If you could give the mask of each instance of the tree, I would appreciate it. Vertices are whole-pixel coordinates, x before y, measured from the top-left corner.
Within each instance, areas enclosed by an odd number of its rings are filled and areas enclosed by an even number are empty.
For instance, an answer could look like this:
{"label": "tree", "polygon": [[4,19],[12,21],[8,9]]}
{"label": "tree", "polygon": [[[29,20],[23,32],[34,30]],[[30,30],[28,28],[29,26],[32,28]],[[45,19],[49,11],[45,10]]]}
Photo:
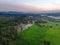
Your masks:
{"label": "tree", "polygon": [[5,25],[0,25],[0,44],[3,45],[13,45],[13,43],[12,42],[17,39],[17,33],[16,29],[12,26],[8,26],[8,24],[6,27],[6,23]]}

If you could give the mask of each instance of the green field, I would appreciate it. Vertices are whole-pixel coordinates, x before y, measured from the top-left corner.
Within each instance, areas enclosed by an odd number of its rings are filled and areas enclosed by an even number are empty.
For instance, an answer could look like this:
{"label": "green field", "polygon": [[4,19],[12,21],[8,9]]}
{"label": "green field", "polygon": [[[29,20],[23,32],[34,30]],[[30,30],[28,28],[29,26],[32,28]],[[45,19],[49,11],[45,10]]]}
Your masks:
{"label": "green field", "polygon": [[49,41],[50,43],[50,45],[60,45],[60,23],[58,22],[49,22],[47,23],[43,23],[45,24],[40,23],[39,25],[35,24],[34,24],[30,27],[27,29],[23,31],[18,33],[19,34],[19,38],[14,42],[15,44],[16,45],[42,45],[42,42],[45,41]]}

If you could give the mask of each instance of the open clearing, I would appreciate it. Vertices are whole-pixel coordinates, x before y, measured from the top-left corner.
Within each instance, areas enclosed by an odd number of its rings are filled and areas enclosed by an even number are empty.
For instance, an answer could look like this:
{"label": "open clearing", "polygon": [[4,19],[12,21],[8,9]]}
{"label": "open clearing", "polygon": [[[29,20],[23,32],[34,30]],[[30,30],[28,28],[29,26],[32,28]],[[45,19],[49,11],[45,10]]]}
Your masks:
{"label": "open clearing", "polygon": [[49,41],[50,43],[50,45],[60,45],[60,23],[58,22],[47,22],[49,23],[40,24],[40,26],[36,24],[34,24],[30,27],[27,29],[23,31],[18,33],[20,37],[14,42],[15,44],[16,45],[42,45],[42,42],[45,41]]}

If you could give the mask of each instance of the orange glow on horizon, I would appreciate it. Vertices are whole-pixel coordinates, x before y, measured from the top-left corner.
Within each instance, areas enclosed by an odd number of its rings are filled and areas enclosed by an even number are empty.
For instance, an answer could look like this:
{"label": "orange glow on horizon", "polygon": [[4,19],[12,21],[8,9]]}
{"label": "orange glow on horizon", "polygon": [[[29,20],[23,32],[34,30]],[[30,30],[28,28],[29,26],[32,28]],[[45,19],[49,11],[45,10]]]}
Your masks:
{"label": "orange glow on horizon", "polygon": [[56,10],[60,10],[60,6],[59,6],[48,4],[44,5],[22,5],[25,7],[22,8],[18,8],[22,11],[51,11]]}

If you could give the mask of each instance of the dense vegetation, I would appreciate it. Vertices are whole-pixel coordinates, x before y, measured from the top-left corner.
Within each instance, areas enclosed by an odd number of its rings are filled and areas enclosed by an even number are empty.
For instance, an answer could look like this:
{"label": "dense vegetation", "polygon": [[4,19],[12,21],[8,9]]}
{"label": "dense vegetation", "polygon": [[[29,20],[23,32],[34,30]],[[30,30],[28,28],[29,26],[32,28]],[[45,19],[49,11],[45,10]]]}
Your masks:
{"label": "dense vegetation", "polygon": [[[18,24],[23,23],[24,15],[22,18],[18,16],[2,16],[1,14],[0,19],[0,45],[14,45],[13,42],[18,38],[16,26],[17,28]],[[21,22],[21,20],[22,20],[22,21]]]}
{"label": "dense vegetation", "polygon": [[0,24],[0,45],[13,45],[13,43],[12,42],[17,39],[17,34],[16,30],[13,26],[9,26],[9,25],[5,23],[6,24]]}

